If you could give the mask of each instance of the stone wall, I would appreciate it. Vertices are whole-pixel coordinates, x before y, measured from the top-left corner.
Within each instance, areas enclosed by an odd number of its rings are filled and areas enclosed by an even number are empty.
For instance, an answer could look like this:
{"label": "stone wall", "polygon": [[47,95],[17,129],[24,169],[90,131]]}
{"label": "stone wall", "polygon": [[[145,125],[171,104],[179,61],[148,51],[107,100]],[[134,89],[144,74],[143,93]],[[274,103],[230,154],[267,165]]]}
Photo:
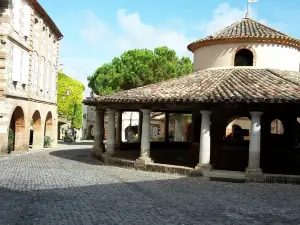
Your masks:
{"label": "stone wall", "polygon": [[[0,90],[0,152],[7,152],[8,132],[11,123],[14,110],[18,107],[18,113],[20,108],[24,115],[24,125],[17,135],[19,140],[15,144],[19,146],[24,146],[15,150],[22,151],[27,151],[28,149],[31,124],[33,119],[33,115],[40,117],[39,119],[34,118],[40,125],[35,124],[31,127],[34,129],[39,128],[39,132],[35,132],[34,139],[35,144],[34,147],[39,148],[43,148],[43,140],[45,134],[49,135],[52,141],[52,145],[56,145],[57,141],[57,77],[59,46],[59,39],[48,24],[43,19],[45,15],[39,15],[33,6],[31,1],[21,0],[19,10],[20,16],[19,21],[20,25],[18,30],[14,25],[14,21],[13,6],[9,5],[0,7]],[[17,76],[21,79],[16,81],[12,80],[13,62],[13,48],[19,48],[22,56],[27,53],[29,56],[28,80],[24,80],[23,73]],[[27,36],[24,28],[27,22],[29,27],[29,35]],[[47,128],[45,131],[45,125],[47,114],[49,119]],[[25,19],[26,12],[25,7],[27,11],[28,20]],[[21,139],[19,133],[23,133]],[[44,67],[41,65],[44,60]],[[22,63],[20,67],[22,73]],[[20,125],[16,122],[16,127]]]}

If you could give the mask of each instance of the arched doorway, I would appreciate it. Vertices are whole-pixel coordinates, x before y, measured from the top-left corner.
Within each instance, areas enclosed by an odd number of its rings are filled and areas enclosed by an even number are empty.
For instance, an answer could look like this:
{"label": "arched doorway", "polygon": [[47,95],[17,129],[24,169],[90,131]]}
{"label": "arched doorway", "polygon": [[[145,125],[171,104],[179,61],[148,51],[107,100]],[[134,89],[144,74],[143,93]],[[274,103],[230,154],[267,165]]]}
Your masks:
{"label": "arched doorway", "polygon": [[280,115],[280,116],[272,114],[266,114],[264,118],[262,130],[263,130],[262,140],[261,155],[261,168],[265,173],[278,174],[295,174],[299,173],[299,169],[295,168],[293,155],[295,151],[294,147],[297,145],[294,142],[294,129],[296,129],[296,120],[293,120],[292,117],[284,116]]}
{"label": "arched doorway", "polygon": [[43,140],[44,138],[42,130],[42,126],[40,112],[37,110],[36,110],[33,115],[32,118],[32,128],[30,138],[30,144],[31,144],[33,148],[43,148]]}
{"label": "arched doorway", "polygon": [[53,137],[53,124],[52,113],[50,112],[48,112],[46,118],[45,123],[44,136],[46,136],[50,137],[51,140]]}
{"label": "arched doorway", "polygon": [[11,147],[11,151],[23,151],[27,150],[28,145],[27,145],[25,128],[25,124],[24,113],[21,107],[19,106],[17,107],[16,107],[12,115],[10,123],[10,131],[13,135],[13,136],[12,140],[9,140]]}
{"label": "arched doorway", "polygon": [[248,117],[240,116],[234,116],[229,119],[226,124],[226,127],[223,132],[224,132],[222,144],[222,150],[218,162],[218,168],[227,170],[240,171],[245,171],[248,165],[249,146],[251,129],[251,121]]}
{"label": "arched doorway", "polygon": [[93,138],[93,134],[94,136],[93,131],[93,125],[89,125],[87,133],[87,137],[85,137],[89,140],[92,140]]}
{"label": "arched doorway", "polygon": [[235,66],[253,66],[254,57],[253,52],[247,49],[241,49],[235,54],[234,65]]}

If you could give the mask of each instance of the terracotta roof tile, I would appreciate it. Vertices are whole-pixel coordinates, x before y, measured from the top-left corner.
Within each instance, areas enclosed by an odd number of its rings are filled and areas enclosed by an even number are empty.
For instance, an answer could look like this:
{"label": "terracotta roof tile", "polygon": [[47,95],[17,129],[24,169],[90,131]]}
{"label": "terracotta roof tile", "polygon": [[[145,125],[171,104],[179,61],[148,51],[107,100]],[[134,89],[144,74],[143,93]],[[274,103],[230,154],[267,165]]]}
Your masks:
{"label": "terracotta roof tile", "polygon": [[235,68],[211,69],[203,70],[178,78],[125,91],[105,96],[90,97],[84,100],[84,104],[109,103],[155,103],[166,102],[170,103],[179,102],[208,103],[232,102],[259,103],[270,103],[279,102],[277,103],[289,102],[300,103],[300,72],[287,71],[272,69],[263,69],[244,67],[233,67]]}
{"label": "terracotta roof tile", "polygon": [[196,49],[199,44],[203,43],[208,44],[212,41],[219,40],[242,39],[254,39],[258,41],[261,39],[268,39],[281,40],[294,43],[292,44],[296,47],[300,48],[300,40],[283,33],[265,25],[254,20],[249,18],[245,18],[240,21],[236,22],[229,26],[228,26],[212,35],[210,35],[202,39],[196,41],[192,43],[187,48],[192,51]]}

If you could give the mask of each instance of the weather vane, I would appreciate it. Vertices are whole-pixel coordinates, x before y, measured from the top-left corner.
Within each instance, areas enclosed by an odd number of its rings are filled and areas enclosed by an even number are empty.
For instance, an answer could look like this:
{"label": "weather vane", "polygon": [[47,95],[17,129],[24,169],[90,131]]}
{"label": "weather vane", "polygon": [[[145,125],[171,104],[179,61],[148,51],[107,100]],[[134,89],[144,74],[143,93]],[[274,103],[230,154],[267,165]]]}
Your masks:
{"label": "weather vane", "polygon": [[257,0],[247,0],[247,10],[245,18],[250,18],[249,15],[249,3],[253,3],[259,1]]}

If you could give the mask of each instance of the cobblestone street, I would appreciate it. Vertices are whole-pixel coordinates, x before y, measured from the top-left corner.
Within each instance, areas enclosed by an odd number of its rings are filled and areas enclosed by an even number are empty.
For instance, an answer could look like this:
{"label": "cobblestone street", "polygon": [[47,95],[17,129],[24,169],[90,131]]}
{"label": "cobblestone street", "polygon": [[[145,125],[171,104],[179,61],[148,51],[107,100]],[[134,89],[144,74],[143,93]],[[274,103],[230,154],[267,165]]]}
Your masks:
{"label": "cobblestone street", "polygon": [[90,143],[79,143],[75,145],[61,145],[62,149],[46,150],[24,155],[0,158],[0,224],[73,224],[181,224],[271,224],[300,224],[300,186],[292,185],[268,184],[256,184],[252,183],[240,184],[203,181],[201,178],[187,178],[182,176],[145,172],[106,166],[90,157]]}

